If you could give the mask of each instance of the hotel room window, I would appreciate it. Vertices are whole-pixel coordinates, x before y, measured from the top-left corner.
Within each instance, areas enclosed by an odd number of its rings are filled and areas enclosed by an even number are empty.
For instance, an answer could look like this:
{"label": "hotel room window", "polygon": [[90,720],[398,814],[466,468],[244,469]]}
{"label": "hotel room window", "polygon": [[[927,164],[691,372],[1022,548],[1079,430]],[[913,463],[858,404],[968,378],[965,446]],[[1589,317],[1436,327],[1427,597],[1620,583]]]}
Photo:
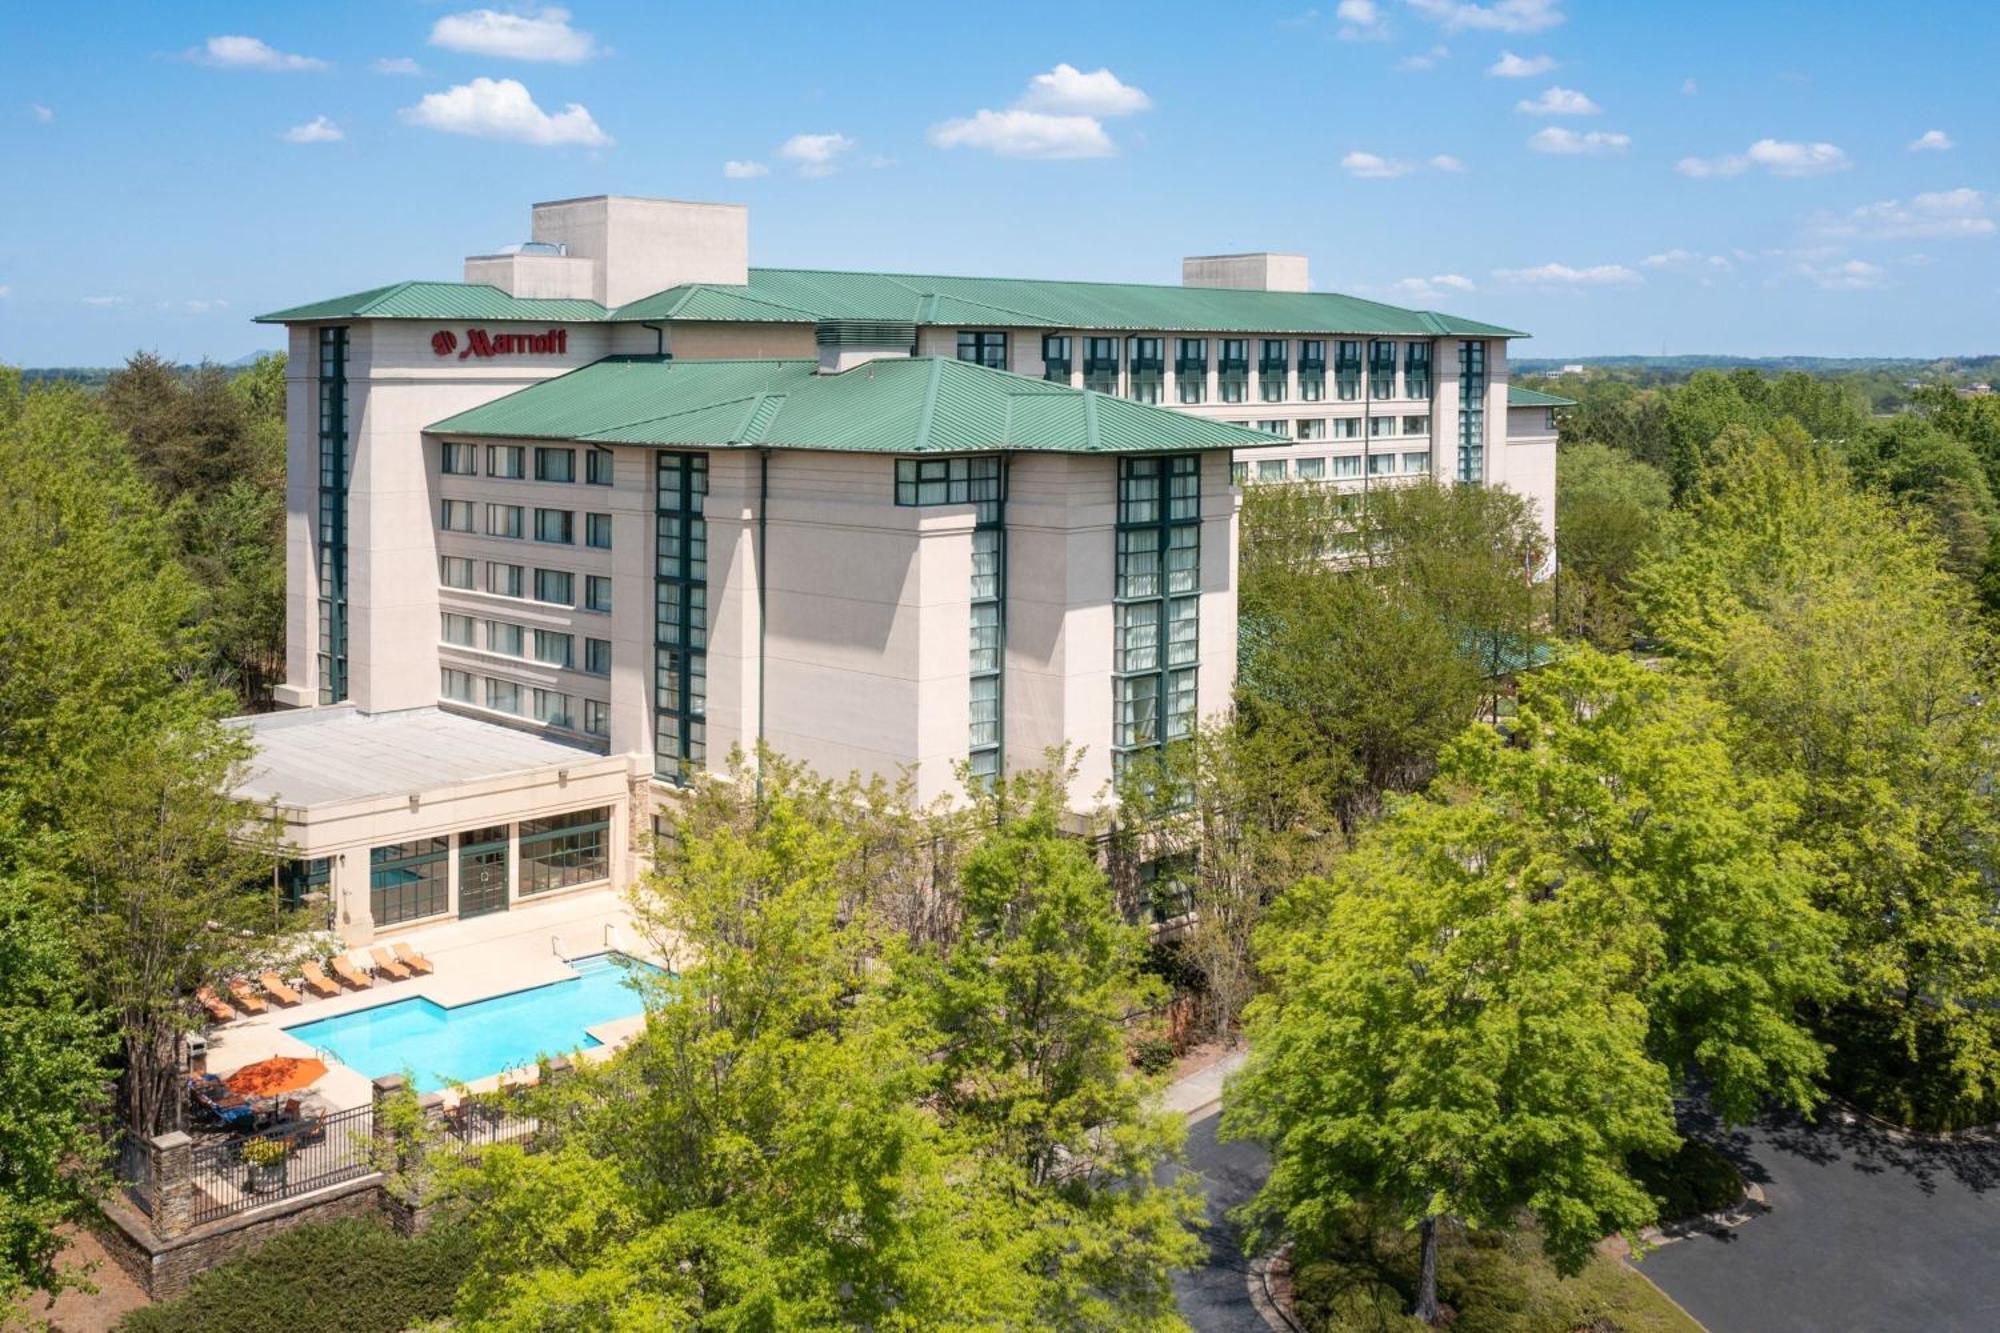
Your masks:
{"label": "hotel room window", "polygon": [[1370,346],[1370,396],[1376,399],[1387,399],[1395,397],[1396,342],[1376,339]]}
{"label": "hotel room window", "polygon": [[1177,401],[1182,404],[1198,404],[1205,401],[1207,373],[1207,340],[1203,338],[1180,338],[1175,341],[1177,347],[1175,364]]}
{"label": "hotel room window", "polygon": [[999,331],[960,331],[957,336],[957,359],[994,369],[1007,370],[1007,334]]}
{"label": "hotel room window", "polygon": [[1332,459],[1333,476],[1337,479],[1349,479],[1361,477],[1361,460],[1360,455],[1336,455]]}
{"label": "hotel room window", "polygon": [[534,573],[534,599],[541,602],[569,606],[574,606],[574,577],[570,572],[537,568]]}
{"label": "hotel room window", "polygon": [[516,682],[495,678],[486,678],[486,706],[491,710],[517,715],[521,713],[521,686]]}
{"label": "hotel room window", "polygon": [[441,697],[446,700],[470,704],[474,702],[474,678],[469,672],[444,667],[441,671]]}
{"label": "hotel room window", "polygon": [[1135,336],[1129,340],[1129,355],[1127,396],[1135,401],[1156,405],[1160,401],[1164,362],[1164,339],[1159,337]]}
{"label": "hotel room window", "polygon": [[442,447],[442,472],[447,475],[477,475],[477,447],[470,444],[446,442]]}
{"label": "hotel room window", "polygon": [[1089,390],[1114,395],[1118,391],[1119,368],[1119,339],[1114,337],[1086,337],[1085,342],[1084,387]]}
{"label": "hotel room window", "polygon": [[490,477],[501,479],[522,479],[525,474],[525,448],[521,446],[489,445],[487,449],[487,472]]}
{"label": "hotel room window", "polygon": [[441,584],[448,588],[470,590],[474,588],[476,579],[476,569],[474,560],[465,557],[443,556],[441,560]]}
{"label": "hotel room window", "polygon": [[607,702],[587,698],[583,703],[583,730],[586,734],[599,737],[608,737],[610,726],[610,710]]}
{"label": "hotel room window", "polygon": [[1224,403],[1241,403],[1246,401],[1248,377],[1248,339],[1220,339],[1219,343],[1218,370],[1218,399]]}
{"label": "hotel room window", "polygon": [[612,645],[608,640],[587,637],[584,642],[584,671],[590,674],[608,676],[611,671]]}
{"label": "hotel room window", "polygon": [[1406,345],[1405,356],[1405,397],[1412,399],[1430,399],[1432,392],[1432,384],[1430,360],[1430,344],[1413,342]]}
{"label": "hotel room window", "polygon": [[522,625],[490,619],[487,623],[486,645],[487,651],[500,655],[518,658],[524,656],[525,630]]}
{"label": "hotel room window", "polygon": [[1322,418],[1309,418],[1296,421],[1296,438],[1302,441],[1322,440],[1326,437],[1326,420]]}
{"label": "hotel room window", "polygon": [[495,595],[517,598],[524,596],[524,569],[520,565],[497,562],[487,562],[487,591]]}
{"label": "hotel room window", "polygon": [[1430,430],[1430,418],[1426,415],[1407,415],[1402,418],[1402,430],[1405,435],[1428,435]]}
{"label": "hotel room window", "polygon": [[473,504],[469,501],[447,499],[442,501],[441,510],[441,526],[445,531],[467,533],[473,532]]}
{"label": "hotel room window", "polygon": [[545,482],[572,483],[575,479],[575,450],[564,448],[536,447],[535,452],[535,480]]}
{"label": "hotel room window", "polygon": [[1361,344],[1359,340],[1337,340],[1336,345],[1336,396],[1341,401],[1355,401],[1360,398]]}
{"label": "hotel room window", "polygon": [[1389,416],[1376,416],[1369,419],[1369,429],[1368,433],[1371,438],[1378,438],[1392,436],[1396,433],[1397,419]]}
{"label": "hotel room window", "polygon": [[569,696],[560,692],[537,688],[533,692],[534,719],[546,725],[567,729],[572,727],[572,702]]}
{"label": "hotel room window", "polygon": [[1299,381],[1299,398],[1303,401],[1317,402],[1323,400],[1325,395],[1325,340],[1314,339],[1301,341],[1300,346],[1298,371]]}
{"label": "hotel room window", "polygon": [[1320,456],[1312,458],[1303,458],[1296,460],[1296,474],[1299,481],[1319,481],[1324,479],[1326,474],[1326,460]]}
{"label": "hotel room window", "polygon": [[560,544],[574,544],[574,516],[572,511],[538,508],[535,511],[535,537],[538,542]]}
{"label": "hotel room window", "polygon": [[522,506],[512,505],[487,504],[486,509],[486,531],[488,536],[517,539],[523,536],[524,511]]}
{"label": "hotel room window", "polygon": [[1361,422],[1359,418],[1336,418],[1331,423],[1333,438],[1352,440],[1361,438]]}
{"label": "hotel room window", "polygon": [[1286,399],[1288,387],[1288,341],[1281,339],[1262,339],[1259,366],[1260,400],[1266,402],[1280,402]]}
{"label": "hotel room window", "polygon": [[584,609],[591,612],[608,613],[612,610],[612,581],[609,576],[587,575],[585,579],[585,596]]}
{"label": "hotel room window", "polygon": [[1069,383],[1072,371],[1072,340],[1069,335],[1049,334],[1042,337],[1042,355],[1044,363],[1044,379],[1065,384]]}
{"label": "hotel room window", "polygon": [[614,456],[611,450],[593,447],[586,455],[586,484],[609,486],[614,484]]}
{"label": "hotel room window", "polygon": [[446,612],[441,614],[441,638],[444,643],[457,646],[472,647],[476,645],[476,625],[473,617]]}
{"label": "hotel room window", "polygon": [[1369,455],[1368,462],[1368,473],[1371,477],[1375,476],[1392,475],[1395,471],[1397,459],[1394,453],[1378,453]]}
{"label": "hotel room window", "polygon": [[1427,474],[1429,469],[1430,456],[1428,452],[1414,452],[1402,454],[1402,471],[1406,474]]}
{"label": "hotel room window", "polygon": [[590,547],[598,549],[612,549],[612,516],[607,513],[588,513],[586,517],[586,544]]}
{"label": "hotel room window", "polygon": [[1257,474],[1259,482],[1283,482],[1287,475],[1287,462],[1282,459],[1263,459],[1257,461]]}
{"label": "hotel room window", "polygon": [[570,668],[573,664],[573,635],[537,628],[534,632],[534,654],[536,662],[562,668]]}

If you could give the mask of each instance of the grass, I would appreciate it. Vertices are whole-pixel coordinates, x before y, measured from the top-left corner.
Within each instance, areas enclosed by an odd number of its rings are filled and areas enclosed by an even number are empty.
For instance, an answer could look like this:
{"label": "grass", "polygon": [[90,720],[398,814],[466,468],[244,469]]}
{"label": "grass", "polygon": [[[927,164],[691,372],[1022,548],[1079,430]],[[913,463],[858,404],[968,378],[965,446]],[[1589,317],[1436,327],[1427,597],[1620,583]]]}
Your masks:
{"label": "grass", "polygon": [[[1542,1253],[1538,1236],[1530,1226],[1508,1231],[1453,1234],[1440,1246],[1440,1299],[1455,1312],[1451,1333],[1702,1333],[1701,1327],[1643,1278],[1614,1258],[1599,1254],[1576,1278],[1562,1278]],[[1414,1233],[1386,1232],[1345,1238],[1330,1253],[1312,1256],[1294,1253],[1294,1302],[1299,1319],[1311,1333],[1427,1333],[1421,1323],[1407,1315],[1417,1275],[1418,1249]]]}

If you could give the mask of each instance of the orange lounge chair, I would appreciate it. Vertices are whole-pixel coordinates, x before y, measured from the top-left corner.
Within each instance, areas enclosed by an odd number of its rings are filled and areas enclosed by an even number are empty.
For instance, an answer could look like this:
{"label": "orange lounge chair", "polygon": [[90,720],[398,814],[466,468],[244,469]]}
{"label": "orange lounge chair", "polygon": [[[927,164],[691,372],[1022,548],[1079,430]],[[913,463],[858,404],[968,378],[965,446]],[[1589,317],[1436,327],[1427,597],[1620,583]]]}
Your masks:
{"label": "orange lounge chair", "polygon": [[368,989],[373,985],[372,980],[356,967],[354,963],[344,956],[335,956],[330,961],[330,966],[335,976],[344,984],[353,989]]}
{"label": "orange lounge chair", "polygon": [[392,945],[397,960],[416,974],[428,975],[434,972],[434,965],[426,957],[412,949],[408,944],[400,941]]}
{"label": "orange lounge chair", "polygon": [[302,965],[301,971],[305,987],[315,995],[321,997],[329,997],[340,993],[340,987],[328,977],[318,963],[308,961]]}
{"label": "orange lounge chair", "polygon": [[210,987],[202,987],[197,992],[197,999],[213,1021],[219,1023],[232,1021],[239,1016],[229,1005],[222,1001]]}
{"label": "orange lounge chair", "polygon": [[267,1011],[269,1007],[263,999],[257,995],[248,982],[238,978],[228,983],[228,990],[238,1007],[248,1014],[260,1014]]}
{"label": "orange lounge chair", "polygon": [[410,969],[395,959],[385,948],[375,947],[370,952],[376,973],[397,980],[409,979],[414,975]]}
{"label": "orange lounge chair", "polygon": [[275,971],[266,970],[258,975],[257,980],[264,991],[282,1006],[293,1006],[301,1003],[301,998],[296,991],[289,987]]}

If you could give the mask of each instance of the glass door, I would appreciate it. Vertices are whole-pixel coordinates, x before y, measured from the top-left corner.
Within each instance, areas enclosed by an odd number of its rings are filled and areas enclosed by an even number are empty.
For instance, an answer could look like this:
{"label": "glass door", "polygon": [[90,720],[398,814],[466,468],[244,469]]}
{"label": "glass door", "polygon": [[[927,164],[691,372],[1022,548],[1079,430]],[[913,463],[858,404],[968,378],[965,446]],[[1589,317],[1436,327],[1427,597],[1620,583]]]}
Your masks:
{"label": "glass door", "polygon": [[507,910],[509,871],[509,826],[503,825],[464,832],[460,837],[459,858],[459,916],[464,919]]}

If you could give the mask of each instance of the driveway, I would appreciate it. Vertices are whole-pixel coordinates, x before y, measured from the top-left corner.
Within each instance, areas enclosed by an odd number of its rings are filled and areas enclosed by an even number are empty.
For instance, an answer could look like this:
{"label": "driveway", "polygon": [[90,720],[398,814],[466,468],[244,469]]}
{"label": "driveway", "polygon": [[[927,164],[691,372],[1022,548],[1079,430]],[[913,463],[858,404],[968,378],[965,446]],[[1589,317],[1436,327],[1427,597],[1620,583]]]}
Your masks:
{"label": "driveway", "polygon": [[1251,1302],[1247,1285],[1248,1261],[1242,1253],[1240,1233],[1228,1220],[1226,1212],[1253,1196],[1269,1170],[1269,1157],[1260,1145],[1244,1142],[1218,1142],[1216,1134],[1220,1116],[1212,1112],[1188,1125],[1186,1168],[1170,1168],[1171,1175],[1193,1172],[1206,1200],[1201,1236],[1209,1255],[1203,1267],[1174,1274],[1174,1287],[1182,1314],[1198,1333],[1270,1333]]}
{"label": "driveway", "polygon": [[1781,1118],[1719,1139],[1764,1191],[1769,1211],[1735,1230],[1673,1242],[1647,1255],[1640,1269],[1715,1333],[1946,1331],[2000,1329],[2000,1145],[1911,1141],[1868,1125],[1841,1121],[1830,1107],[1817,1125]]}

